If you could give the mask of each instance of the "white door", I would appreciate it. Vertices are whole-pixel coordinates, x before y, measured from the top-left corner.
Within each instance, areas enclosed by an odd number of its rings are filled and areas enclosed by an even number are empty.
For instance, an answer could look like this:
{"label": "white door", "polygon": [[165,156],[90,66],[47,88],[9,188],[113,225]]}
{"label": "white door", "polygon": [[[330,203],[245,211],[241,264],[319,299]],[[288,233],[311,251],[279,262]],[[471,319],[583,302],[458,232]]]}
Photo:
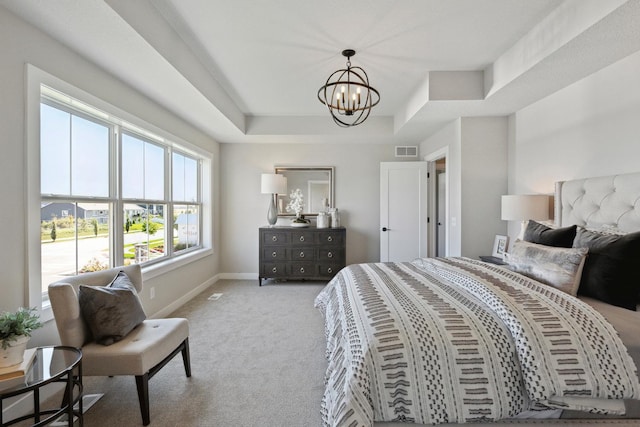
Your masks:
{"label": "white door", "polygon": [[381,243],[380,254],[382,262],[411,261],[417,257],[427,257],[427,184],[428,162],[382,162],[380,172],[380,202],[380,239]]}

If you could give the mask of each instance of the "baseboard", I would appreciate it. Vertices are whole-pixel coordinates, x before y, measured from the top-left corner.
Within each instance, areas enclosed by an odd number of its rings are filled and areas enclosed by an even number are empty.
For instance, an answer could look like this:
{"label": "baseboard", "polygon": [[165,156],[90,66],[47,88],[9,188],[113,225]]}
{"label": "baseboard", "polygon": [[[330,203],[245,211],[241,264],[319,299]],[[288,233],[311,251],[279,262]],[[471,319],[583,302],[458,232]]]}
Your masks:
{"label": "baseboard", "polygon": [[216,277],[220,280],[226,279],[237,280],[258,280],[258,276],[257,273],[222,273],[215,276]]}
{"label": "baseboard", "polygon": [[258,275],[255,273],[219,273],[189,292],[167,306],[150,316],[148,318],[165,318],[199,294],[220,280],[258,280]]}
{"label": "baseboard", "polygon": [[173,312],[215,283],[218,280],[216,275],[195,288],[167,306],[150,316],[148,318],[164,318],[168,316]]}

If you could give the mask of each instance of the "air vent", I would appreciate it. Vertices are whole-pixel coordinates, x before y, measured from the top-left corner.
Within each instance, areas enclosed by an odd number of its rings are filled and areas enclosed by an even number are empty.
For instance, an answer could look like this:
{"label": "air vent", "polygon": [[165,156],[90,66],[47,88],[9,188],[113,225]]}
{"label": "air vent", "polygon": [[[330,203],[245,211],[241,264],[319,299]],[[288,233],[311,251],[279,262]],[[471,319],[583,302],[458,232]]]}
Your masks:
{"label": "air vent", "polygon": [[395,149],[395,157],[405,158],[412,157],[414,158],[418,156],[418,147],[416,146],[396,146]]}

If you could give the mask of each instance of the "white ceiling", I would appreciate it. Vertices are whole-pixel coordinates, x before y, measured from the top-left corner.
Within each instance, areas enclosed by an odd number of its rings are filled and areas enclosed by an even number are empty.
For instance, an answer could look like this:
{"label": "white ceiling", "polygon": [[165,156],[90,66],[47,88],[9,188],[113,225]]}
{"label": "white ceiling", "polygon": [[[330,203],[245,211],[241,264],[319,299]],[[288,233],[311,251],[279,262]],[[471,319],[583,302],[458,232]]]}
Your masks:
{"label": "white ceiling", "polygon": [[[456,117],[507,115],[640,49],[640,0],[232,0],[0,0],[1,4],[221,142],[371,142],[415,145]],[[346,65],[340,51],[350,47],[358,51],[351,64],[365,68],[371,83],[381,94],[381,101],[364,124],[346,130],[335,125],[316,93],[332,72]]]}

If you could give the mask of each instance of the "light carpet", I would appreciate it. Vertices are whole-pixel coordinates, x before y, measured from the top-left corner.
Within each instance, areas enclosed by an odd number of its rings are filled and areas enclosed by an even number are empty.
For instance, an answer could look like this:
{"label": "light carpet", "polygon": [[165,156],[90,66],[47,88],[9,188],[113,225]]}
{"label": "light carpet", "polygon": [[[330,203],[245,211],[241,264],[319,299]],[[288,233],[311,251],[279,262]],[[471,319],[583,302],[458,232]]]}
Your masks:
{"label": "light carpet", "polygon": [[[324,282],[295,282],[268,283],[259,288],[257,281],[221,280],[173,313],[172,317],[186,317],[190,323],[190,342],[192,377],[186,379],[180,354],[149,381],[151,426],[321,426],[320,408],[326,367],[323,317],[313,306],[314,298],[324,286]],[[84,415],[86,426],[142,426],[134,377],[85,377],[85,393],[104,393],[103,397]],[[220,298],[212,301],[207,298],[214,293],[223,293]]]}

